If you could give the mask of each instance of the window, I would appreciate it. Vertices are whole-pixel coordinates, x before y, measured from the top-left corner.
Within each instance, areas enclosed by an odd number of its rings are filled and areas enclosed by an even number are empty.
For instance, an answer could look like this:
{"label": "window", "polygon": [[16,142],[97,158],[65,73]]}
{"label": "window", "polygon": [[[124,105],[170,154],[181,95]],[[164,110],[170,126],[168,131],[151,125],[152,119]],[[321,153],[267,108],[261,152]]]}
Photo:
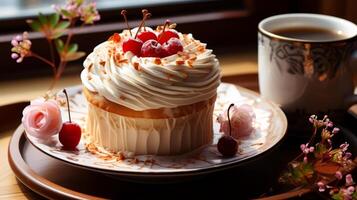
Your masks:
{"label": "window", "polygon": [[[141,21],[141,8],[148,8],[153,15],[147,24],[153,26],[163,24],[166,19],[170,19],[174,22],[178,24],[177,29],[182,32],[189,32],[194,34],[196,38],[208,43],[209,47],[222,52],[232,52],[228,49],[243,45],[249,45],[254,47],[256,43],[256,31],[257,23],[262,19],[268,16],[282,13],[295,12],[312,12],[336,15],[351,20],[356,20],[356,15],[352,8],[356,7],[354,1],[341,1],[337,0],[327,1],[293,0],[289,1],[281,0],[170,0],[96,0],[101,16],[101,21],[94,26],[90,26],[78,31],[74,41],[79,42],[80,50],[90,53],[94,46],[105,40],[112,34],[120,31],[126,27],[120,14],[120,10],[124,8],[128,10],[128,18],[131,25],[136,26]],[[33,17],[39,12],[50,13],[52,10],[49,5],[64,1],[62,0],[1,0],[0,5],[0,43],[1,67],[0,80],[12,78],[26,77],[36,75],[50,74],[48,68],[38,66],[43,64],[33,59],[26,59],[22,66],[17,66],[10,57],[10,41],[14,33],[19,33],[25,30],[30,30],[24,20]],[[36,44],[33,49],[43,55],[47,55],[48,51],[45,47],[45,42],[40,35],[33,35],[32,39]],[[67,67],[67,71],[74,70],[80,71],[82,60]]]}

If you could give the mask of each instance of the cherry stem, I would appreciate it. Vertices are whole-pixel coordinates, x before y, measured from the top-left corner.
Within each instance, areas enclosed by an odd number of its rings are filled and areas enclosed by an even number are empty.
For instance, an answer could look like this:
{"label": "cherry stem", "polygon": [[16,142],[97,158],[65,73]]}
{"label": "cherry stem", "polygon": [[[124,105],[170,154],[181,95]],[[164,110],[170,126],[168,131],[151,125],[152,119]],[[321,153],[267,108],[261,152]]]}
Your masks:
{"label": "cherry stem", "polygon": [[128,29],[131,37],[132,37],[131,29],[128,23],[127,16],[126,17],[127,11],[126,10],[122,10],[121,13],[122,17],[123,16]]}
{"label": "cherry stem", "polygon": [[157,39],[159,40],[164,34],[166,27],[170,25],[171,21],[170,20],[166,20],[162,31],[160,35],[160,38]]}
{"label": "cherry stem", "polygon": [[234,106],[233,102],[232,104],[230,104],[229,108],[228,106],[227,114],[229,125],[229,134],[231,137],[231,124],[230,117],[229,112],[230,114],[230,109]]}
{"label": "cherry stem", "polygon": [[[143,9],[142,11],[143,17],[144,18],[147,13],[149,13],[147,9]],[[144,21],[143,28],[144,26],[144,31],[146,31],[145,23]]]}
{"label": "cherry stem", "polygon": [[134,39],[136,39],[138,34],[139,33],[141,28],[145,22],[145,20],[149,18],[151,15],[151,13],[146,13],[143,17],[142,21],[141,22],[135,35]]}
{"label": "cherry stem", "polygon": [[69,100],[68,95],[66,89],[64,89],[63,92],[65,94],[67,102],[68,113],[69,119],[70,124],[72,122],[71,119],[70,111]]}

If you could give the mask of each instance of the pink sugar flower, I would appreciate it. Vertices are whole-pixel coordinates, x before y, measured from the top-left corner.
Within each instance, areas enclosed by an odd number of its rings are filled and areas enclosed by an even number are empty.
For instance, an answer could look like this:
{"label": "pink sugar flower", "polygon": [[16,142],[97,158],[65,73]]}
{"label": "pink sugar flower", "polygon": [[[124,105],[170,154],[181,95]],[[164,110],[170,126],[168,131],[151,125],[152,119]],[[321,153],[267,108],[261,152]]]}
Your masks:
{"label": "pink sugar flower", "polygon": [[23,114],[22,123],[25,129],[26,133],[43,140],[47,140],[59,132],[62,126],[62,121],[60,109],[55,100],[49,100],[45,101],[42,99],[40,100],[31,101],[33,102],[23,110]]}
{"label": "pink sugar flower", "polygon": [[[230,109],[230,114],[232,130],[231,135],[236,139],[250,135],[254,128],[253,128],[252,124],[255,117],[254,111],[250,105],[244,104],[245,105],[238,106],[234,106],[234,107]],[[227,135],[229,135],[229,124],[227,115],[227,111],[224,112],[218,116],[217,120],[220,124],[220,131]]]}

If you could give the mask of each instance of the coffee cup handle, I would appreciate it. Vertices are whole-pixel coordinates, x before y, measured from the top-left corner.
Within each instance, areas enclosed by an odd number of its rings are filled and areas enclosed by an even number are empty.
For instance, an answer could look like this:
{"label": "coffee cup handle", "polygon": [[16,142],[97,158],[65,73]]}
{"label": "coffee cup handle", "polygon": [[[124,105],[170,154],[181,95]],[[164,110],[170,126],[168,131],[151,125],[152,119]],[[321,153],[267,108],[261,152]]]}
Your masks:
{"label": "coffee cup handle", "polygon": [[[354,74],[357,74],[357,42],[356,40],[354,47],[354,51],[352,55],[351,63],[352,67],[352,70]],[[355,95],[352,95],[346,98],[345,102],[345,106],[348,108],[355,104],[357,104],[357,94],[353,94]],[[354,89],[356,89],[357,85],[354,85]]]}

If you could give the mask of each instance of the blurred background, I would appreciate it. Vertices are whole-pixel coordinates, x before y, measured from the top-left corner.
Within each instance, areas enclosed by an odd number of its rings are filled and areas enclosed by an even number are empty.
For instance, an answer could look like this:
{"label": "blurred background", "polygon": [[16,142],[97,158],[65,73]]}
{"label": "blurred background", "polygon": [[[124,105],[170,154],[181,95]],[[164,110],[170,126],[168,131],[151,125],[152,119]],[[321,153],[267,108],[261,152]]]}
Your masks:
{"label": "blurred background", "polygon": [[[102,19],[94,26],[89,26],[76,31],[75,41],[79,43],[80,50],[89,53],[98,44],[106,39],[115,32],[119,32],[125,27],[119,11],[124,8],[128,10],[128,18],[132,26],[137,26],[141,18],[141,8],[148,8],[154,16],[146,24],[153,26],[163,24],[167,18],[178,24],[177,29],[182,32],[192,32],[195,37],[208,44],[208,48],[213,48],[218,56],[227,54],[236,55],[242,55],[250,53],[252,63],[256,61],[256,35],[258,21],[266,17],[282,13],[305,12],[333,15],[357,22],[357,12],[353,9],[357,8],[357,1],[350,0],[234,0],[110,0],[96,0]],[[51,68],[38,66],[43,64],[32,58],[26,60],[18,66],[10,57],[10,40],[17,33],[21,33],[25,30],[31,31],[24,20],[36,17],[38,12],[47,13],[53,12],[51,4],[62,4],[65,0],[0,0],[0,58],[1,64],[0,83],[5,80],[26,79],[38,76],[51,75]],[[49,52],[41,34],[30,34],[33,44],[33,50],[44,56]],[[69,64],[65,73],[80,73],[82,60]],[[234,70],[239,71],[239,66],[236,66]]]}

